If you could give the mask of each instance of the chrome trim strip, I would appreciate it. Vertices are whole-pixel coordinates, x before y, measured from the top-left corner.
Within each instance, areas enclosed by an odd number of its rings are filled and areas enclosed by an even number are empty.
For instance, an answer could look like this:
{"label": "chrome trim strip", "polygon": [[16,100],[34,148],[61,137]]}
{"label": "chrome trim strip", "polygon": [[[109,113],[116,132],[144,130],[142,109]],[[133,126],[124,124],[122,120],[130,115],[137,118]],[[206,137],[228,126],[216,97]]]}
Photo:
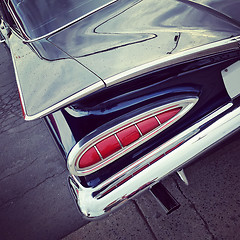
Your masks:
{"label": "chrome trim strip", "polygon": [[[93,138],[89,141],[83,145],[79,142],[73,147],[68,156],[67,162],[67,166],[71,174],[78,176],[88,175],[100,169],[121,157],[135,148],[139,146],[153,137],[160,133],[173,124],[188,112],[198,101],[198,97],[193,97],[191,98],[185,99],[177,101],[167,104],[161,106],[150,110],[127,120],[105,131]],[[83,168],[78,168],[81,157],[88,149],[92,147],[100,141],[98,140],[103,140],[111,135],[113,135],[119,131],[124,129],[137,123],[153,116],[162,112],[181,107],[182,109],[176,115],[163,124],[161,124],[157,127],[148,133],[144,135],[137,140],[101,161],[89,167]]]}
{"label": "chrome trim strip", "polygon": [[99,156],[102,161],[103,159],[103,158],[100,152],[97,147],[98,146],[94,146],[95,149]]}
{"label": "chrome trim strip", "polygon": [[[102,197],[109,191],[115,187],[121,185],[121,182],[128,178],[129,177],[134,177],[135,173],[139,171],[139,172],[143,171],[142,168],[145,169],[145,168],[150,166],[152,161],[154,161],[152,153],[155,153],[155,150],[154,151],[141,158],[140,159],[110,178],[112,180],[109,180],[105,181],[105,185],[101,187],[104,189],[94,197],[98,199]],[[172,139],[163,144],[159,147],[156,150],[157,150],[157,154],[158,156],[154,158],[159,160],[158,161],[163,157],[170,153],[173,149],[177,148],[178,146],[192,137],[201,130],[198,128],[183,136],[177,139]],[[109,181],[108,183],[107,185],[107,181]]]}
{"label": "chrome trim strip", "polygon": [[107,87],[121,82],[131,78],[133,78],[146,73],[162,68],[172,65],[191,60],[205,56],[211,55],[213,54],[230,50],[236,50],[240,48],[239,46],[240,36],[236,36],[238,37],[233,37],[228,39],[222,40],[212,43],[190,49],[176,54],[172,54],[163,58],[150,62],[126,71],[105,79],[104,80],[107,86]]}
{"label": "chrome trim strip", "polygon": [[[7,7],[12,17],[15,21],[16,24],[17,22],[17,25],[22,32],[25,36],[25,37],[29,37],[28,36],[25,32],[21,26],[21,25],[18,20],[13,11],[10,5],[9,0],[8,0],[7,5]],[[24,39],[21,35],[20,37],[23,42],[24,40]]]}
{"label": "chrome trim strip", "polygon": [[122,149],[123,147],[123,146],[121,142],[116,133],[114,135],[118,142],[121,147]]}
{"label": "chrome trim strip", "polygon": [[160,126],[161,124],[161,123],[157,117],[155,115],[154,117],[157,121],[159,124]]}
{"label": "chrome trim strip", "polygon": [[[40,39],[46,38],[66,28],[83,19],[98,11],[103,9],[108,6],[119,0],[112,0],[112,1],[97,8],[82,16],[72,21],[67,24],[63,25],[63,26],[48,33],[39,37],[27,40],[23,39],[23,43],[31,43],[35,41],[42,40]],[[21,25],[18,20],[15,16],[11,8],[8,0],[8,7],[10,10],[15,20],[18,24],[23,33],[27,36],[28,36],[26,32],[25,32],[21,26]]]}
{"label": "chrome trim strip", "polygon": [[88,111],[80,111],[77,109],[75,109],[70,106],[66,107],[63,109],[68,112],[71,116],[76,117],[83,117],[88,115],[89,114]]}
{"label": "chrome trim strip", "polygon": [[[105,182],[94,188],[86,188],[82,186],[76,177],[72,176],[72,179],[80,186],[78,186],[71,181],[70,184],[75,186],[78,189],[77,194],[77,203],[81,211],[86,218],[91,219],[98,218],[109,213],[128,199],[149,188],[171,173],[177,171],[207,149],[235,131],[240,128],[240,107],[230,111],[218,119],[218,115],[230,108],[232,105],[231,103],[216,111],[193,126],[177,136],[173,139],[180,139],[193,131],[201,128],[205,124],[211,121],[210,125],[199,132],[177,148],[159,160],[119,186],[109,193],[100,198],[94,197],[94,193],[100,190],[107,183]],[[156,159],[159,155],[159,150],[158,148],[141,159],[149,161]]]}
{"label": "chrome trim strip", "polygon": [[[138,131],[141,137],[142,136],[143,136],[142,132],[141,131],[137,125],[138,124],[134,124],[134,125]],[[155,115],[155,117],[156,117],[156,116]],[[160,124],[159,123],[159,125],[160,125]]]}

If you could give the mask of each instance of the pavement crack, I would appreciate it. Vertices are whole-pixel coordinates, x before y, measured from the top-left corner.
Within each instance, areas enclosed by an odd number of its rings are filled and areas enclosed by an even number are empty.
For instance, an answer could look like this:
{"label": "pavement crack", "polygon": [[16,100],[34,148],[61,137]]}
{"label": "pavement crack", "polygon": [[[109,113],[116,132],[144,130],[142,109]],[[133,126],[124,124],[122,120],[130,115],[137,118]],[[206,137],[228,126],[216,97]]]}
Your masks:
{"label": "pavement crack", "polygon": [[[36,127],[42,123],[43,122],[39,122],[34,125],[30,126],[29,127],[28,125],[27,130],[31,130],[31,129]],[[26,129],[22,130],[20,130],[15,132],[14,134],[19,133],[17,134],[22,133],[26,132]],[[27,123],[24,122],[20,125],[24,125]]]}
{"label": "pavement crack", "polygon": [[[12,82],[8,82],[8,83],[1,85],[0,86],[1,88],[5,87],[12,86],[13,83]],[[0,73],[1,76],[3,73],[7,73],[10,71],[7,70],[5,70],[1,72]]]}
{"label": "pavement crack", "polygon": [[190,206],[196,213],[200,218],[201,219],[203,223],[205,228],[210,235],[212,239],[212,240],[216,240],[215,236],[214,235],[211,231],[209,227],[207,222],[198,210],[193,202],[186,196],[178,183],[176,179],[173,178],[173,179],[175,183],[177,188],[182,195],[188,202]]}
{"label": "pavement crack", "polygon": [[25,167],[24,167],[18,171],[17,172],[11,173],[1,178],[0,177],[0,182],[6,178],[8,178],[8,177],[16,175],[28,168],[39,158],[36,158],[31,162]]}
{"label": "pavement crack", "polygon": [[1,209],[6,205],[10,203],[15,200],[18,200],[25,196],[26,194],[40,186],[40,185],[44,183],[48,180],[55,177],[60,175],[64,173],[67,169],[64,169],[62,172],[54,174],[46,178],[45,179],[34,186],[27,190],[21,194],[13,198],[9,199],[0,205],[0,209]]}
{"label": "pavement crack", "polygon": [[153,239],[158,240],[158,239],[149,223],[143,213],[141,209],[137,203],[136,200],[132,200],[132,201],[134,204],[138,212],[142,218],[144,222],[145,222],[147,226],[150,231],[151,235],[152,235]]}

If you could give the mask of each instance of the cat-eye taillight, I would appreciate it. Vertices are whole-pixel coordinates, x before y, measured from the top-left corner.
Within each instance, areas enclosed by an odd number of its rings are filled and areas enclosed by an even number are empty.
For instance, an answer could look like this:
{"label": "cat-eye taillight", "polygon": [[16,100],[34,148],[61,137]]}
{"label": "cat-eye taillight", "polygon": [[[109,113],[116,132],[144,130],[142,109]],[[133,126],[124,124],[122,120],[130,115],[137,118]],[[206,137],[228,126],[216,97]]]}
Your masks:
{"label": "cat-eye taillight", "polygon": [[173,124],[190,110],[196,102],[196,97],[191,99],[183,100],[165,105],[151,110],[138,115],[112,127],[108,130],[94,137],[83,145],[77,144],[69,154],[68,163],[70,172],[75,175],[86,175],[94,172],[112,162],[120,158],[127,153],[136,148],[158,134],[159,134]]}

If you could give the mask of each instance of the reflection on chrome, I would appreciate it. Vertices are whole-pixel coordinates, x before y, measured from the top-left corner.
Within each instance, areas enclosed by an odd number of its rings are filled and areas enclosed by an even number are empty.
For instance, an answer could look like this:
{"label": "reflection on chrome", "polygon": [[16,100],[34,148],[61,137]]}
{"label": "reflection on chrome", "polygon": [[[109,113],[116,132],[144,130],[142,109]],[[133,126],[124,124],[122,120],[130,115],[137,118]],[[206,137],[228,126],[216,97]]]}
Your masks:
{"label": "reflection on chrome", "polygon": [[70,177],[70,185],[73,190],[77,203],[83,215],[88,218],[94,219],[104,215],[110,212],[122,204],[125,200],[133,197],[155,184],[168,175],[181,169],[185,165],[207,149],[232,133],[240,127],[240,107],[232,109],[232,103],[228,104],[212,113],[191,127],[170,140],[166,144],[170,148],[176,146],[176,143],[182,143],[172,151],[165,155],[155,162],[125,181],[117,187],[108,192],[104,195],[101,195],[106,188],[109,189],[135,172],[140,168],[143,167],[142,162],[150,162],[162,155],[163,146],[160,146],[145,156],[135,163],[109,179],[94,188],[86,188],[81,185],[77,177],[73,176]]}

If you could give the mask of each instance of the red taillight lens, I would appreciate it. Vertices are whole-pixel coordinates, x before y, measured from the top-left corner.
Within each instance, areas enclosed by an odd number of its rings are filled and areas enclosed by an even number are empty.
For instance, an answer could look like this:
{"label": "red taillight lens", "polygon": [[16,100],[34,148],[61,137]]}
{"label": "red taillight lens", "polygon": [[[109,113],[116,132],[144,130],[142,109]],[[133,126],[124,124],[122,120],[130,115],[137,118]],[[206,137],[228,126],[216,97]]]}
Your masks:
{"label": "red taillight lens", "polygon": [[96,145],[96,146],[100,153],[103,158],[105,158],[111,155],[121,149],[120,143],[118,141],[114,135],[105,139],[97,144]]}
{"label": "red taillight lens", "polygon": [[[145,116],[143,121],[139,116],[139,119],[132,121],[124,126],[125,125],[118,126],[114,129],[118,129],[107,135],[107,133],[104,138],[95,139],[93,144],[89,146],[85,152],[81,155],[79,157],[77,161],[79,168],[85,168],[93,165],[103,160],[107,160],[111,162],[114,158],[118,157],[123,154],[138,146],[159,132],[163,130],[165,126],[169,125],[170,122],[174,122],[177,118],[174,119],[174,121],[168,121],[171,119],[176,115],[177,115],[182,108],[178,107],[170,110],[164,110],[158,111],[153,114],[149,115],[149,117]],[[132,144],[136,142],[138,144]]]}
{"label": "red taillight lens", "polygon": [[155,117],[151,117],[151,118],[144,120],[138,123],[137,124],[138,127],[143,135],[144,135],[149,132],[153,130],[154,129],[159,126],[159,124]]}
{"label": "red taillight lens", "polygon": [[92,165],[100,161],[101,159],[98,153],[94,147],[92,147],[86,151],[81,157],[80,161],[79,162],[79,166],[80,168],[84,168]]}
{"label": "red taillight lens", "polygon": [[140,139],[140,134],[136,127],[134,126],[130,126],[132,127],[129,127],[117,133],[117,137],[118,137],[123,147],[124,147],[132,143],[138,139],[139,137]]}
{"label": "red taillight lens", "polygon": [[162,125],[164,123],[176,115],[181,109],[182,108],[175,108],[177,109],[170,110],[168,111],[157,115],[157,117]]}

